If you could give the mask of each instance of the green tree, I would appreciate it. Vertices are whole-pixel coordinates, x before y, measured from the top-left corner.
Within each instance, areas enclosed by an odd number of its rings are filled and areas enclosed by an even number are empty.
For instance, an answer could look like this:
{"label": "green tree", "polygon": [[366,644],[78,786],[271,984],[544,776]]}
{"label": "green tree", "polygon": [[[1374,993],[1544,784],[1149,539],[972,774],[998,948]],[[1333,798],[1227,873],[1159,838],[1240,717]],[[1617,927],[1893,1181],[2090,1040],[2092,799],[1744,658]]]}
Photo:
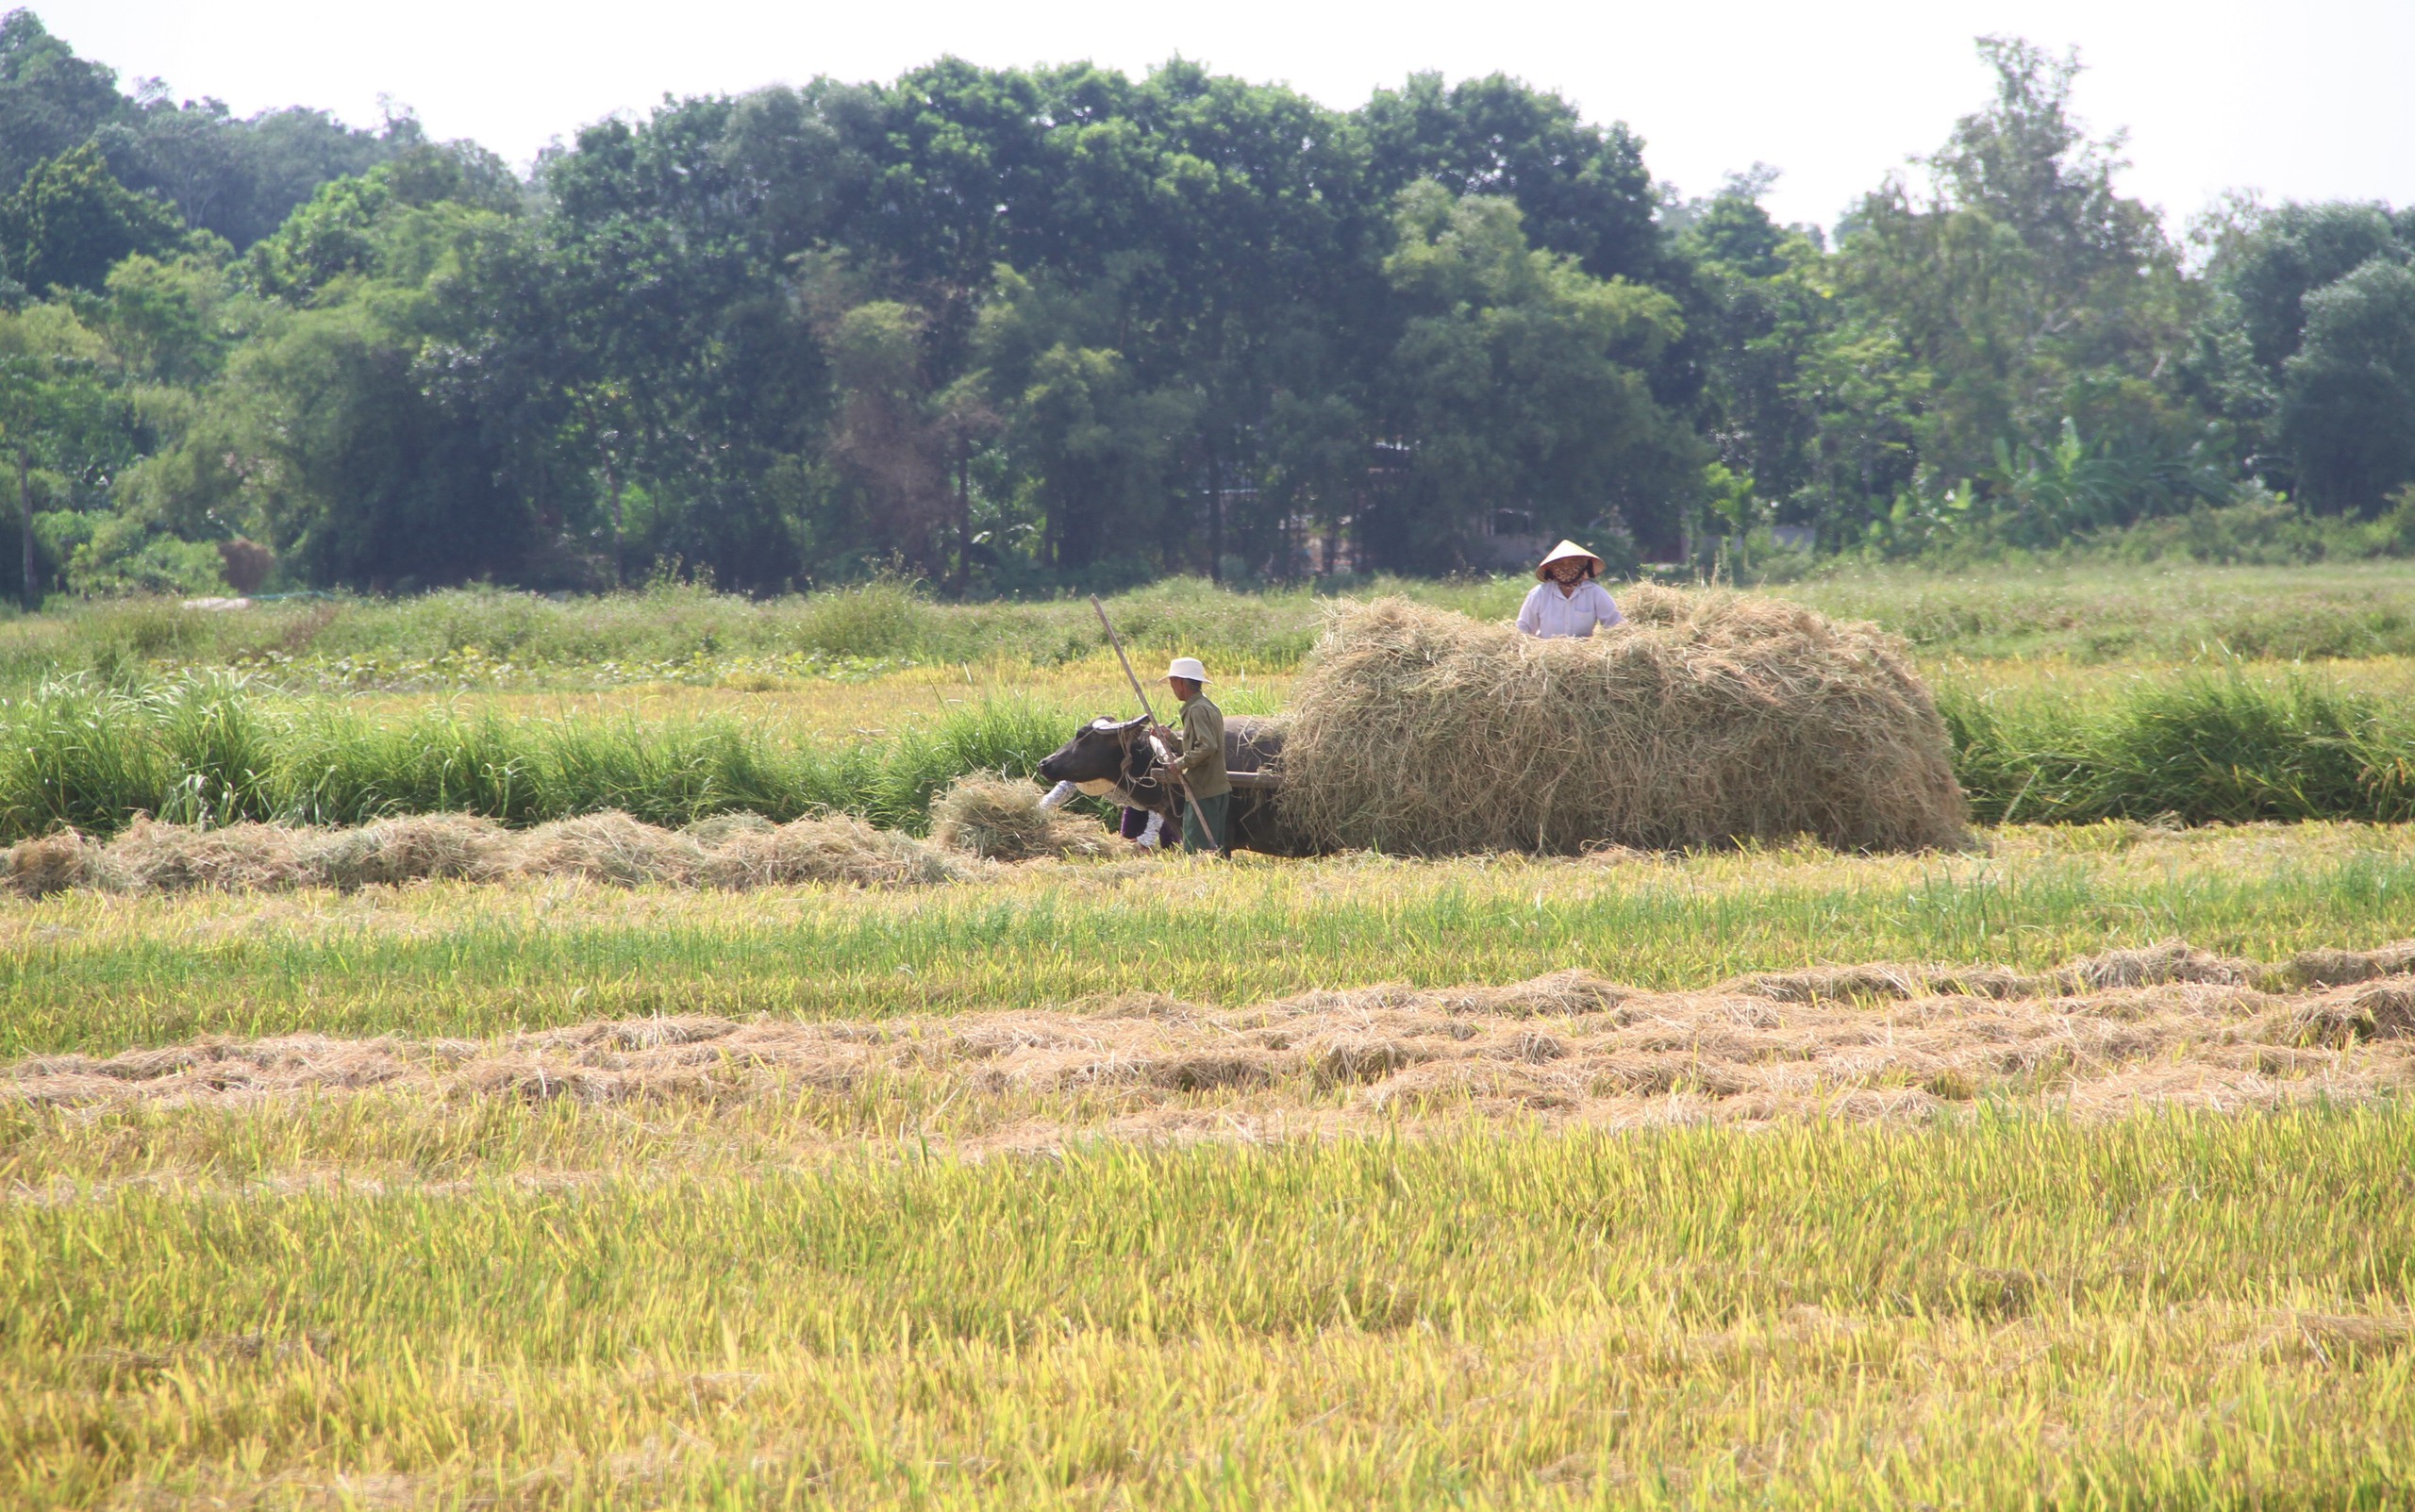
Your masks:
{"label": "green tree", "polygon": [[65,287],[97,290],[113,265],[129,255],[162,255],[181,241],[183,227],[172,208],[154,198],[129,191],[111,174],[99,149],[87,143],[37,165],[0,210],[0,228],[5,228],[8,274],[30,290]]}
{"label": "green tree", "polygon": [[109,273],[97,311],[111,345],[136,374],[155,384],[189,388],[204,385],[223,371],[228,357],[247,332],[253,318],[225,266],[223,246],[164,260],[138,254],[118,263]]}
{"label": "green tree", "polygon": [[1826,498],[1813,485],[1822,409],[1806,371],[1817,346],[1835,328],[1837,314],[1821,249],[1805,233],[1776,226],[1758,201],[1776,177],[1772,170],[1733,175],[1720,194],[1692,209],[1677,238],[1678,250],[1694,265],[1690,318],[1705,328],[1697,344],[1708,373],[1697,422],[1734,480],[1730,487],[1788,523],[1811,523],[1822,518]]}
{"label": "green tree", "polygon": [[540,379],[577,396],[569,429],[600,486],[641,506],[629,523],[645,553],[709,573],[726,588],[778,591],[808,573],[812,553],[860,550],[828,517],[824,446],[833,399],[824,353],[790,257],[766,242],[755,215],[768,205],[747,158],[732,151],[730,134],[742,112],[724,99],[672,107],[643,129],[612,121],[582,132],[577,150],[547,165],[542,182],[556,208],[538,233],[540,255],[519,307],[543,320],[525,345],[554,353]]}
{"label": "green tree", "polygon": [[126,108],[94,129],[91,141],[105,153],[113,174],[127,186],[155,194],[176,209],[188,228],[210,231],[242,251],[272,233],[323,184],[362,174],[400,155],[428,145],[417,120],[407,113],[391,117],[376,131],[347,126],[322,110],[290,107],[238,120],[223,101],[209,98],[175,102],[160,79],[142,80]]}
{"label": "green tree", "polygon": [[1445,87],[1439,74],[1419,74],[1398,91],[1378,90],[1361,113],[1379,205],[1417,179],[1429,179],[1456,195],[1503,196],[1517,205],[1527,238],[1541,249],[1567,255],[1591,276],[1651,282],[1674,274],[1654,224],[1655,190],[1642,159],[1641,141],[1623,125],[1589,125],[1567,100],[1497,75]]}
{"label": "green tree", "polygon": [[12,466],[21,537],[15,585],[28,609],[41,606],[45,575],[38,559],[35,497],[38,472],[47,493],[54,482],[66,482],[117,457],[123,437],[112,424],[108,391],[102,371],[107,356],[104,342],[64,305],[43,302],[18,311],[0,312],[0,452]]}
{"label": "green tree", "polygon": [[1571,258],[1528,247],[1515,206],[1498,198],[1452,195],[1437,184],[1421,183],[1402,192],[1397,215],[1397,248],[1384,264],[1391,285],[1413,312],[1390,362],[1389,407],[1396,434],[1411,439],[1405,477],[1376,513],[1372,545],[1388,566],[1428,571],[1461,564],[1486,510],[1511,510],[1572,527],[1616,515],[1646,541],[1670,544],[1699,492],[1704,450],[1681,422],[1654,399],[1646,374],[1682,327],[1674,299],[1654,290],[1586,275]]}
{"label": "green tree", "polygon": [[1178,537],[1176,468],[1182,442],[1196,422],[1198,394],[1186,387],[1151,387],[1110,341],[1125,318],[1126,285],[1112,279],[1077,291],[1001,268],[998,297],[983,313],[977,344],[1007,448],[1024,478],[1025,500],[1037,517],[1040,555],[1044,565],[1080,576],[1105,565],[1121,569],[1148,546]]}
{"label": "green tree", "polygon": [[1899,503],[1913,496],[1919,457],[1919,420],[1931,378],[1885,324],[1847,317],[1808,342],[1788,392],[1815,418],[1811,479],[1807,486],[1821,537],[1837,547],[1861,543],[1876,534],[1883,542]]}
{"label": "green tree", "polygon": [[[325,184],[269,238],[252,246],[244,267],[258,291],[295,303],[305,302],[340,277],[373,274],[417,283],[452,249],[452,211],[466,208],[511,217],[519,210],[519,186],[499,158],[470,144],[418,147],[360,175]],[[441,207],[451,208],[444,215],[411,215]]]}
{"label": "green tree", "polygon": [[525,501],[502,485],[507,473],[492,439],[439,379],[442,354],[415,339],[409,301],[374,297],[291,314],[241,352],[230,374],[227,398],[249,410],[243,430],[251,443],[250,493],[267,542],[312,582],[372,588],[426,586],[514,573],[531,542],[534,523]]}
{"label": "green tree", "polygon": [[[440,158],[432,188],[412,186],[399,163],[381,166],[367,182],[331,187],[243,273],[281,297],[259,298],[222,275],[214,289],[191,261],[175,268],[129,262],[112,281],[115,328],[130,355],[213,373],[198,402],[158,407],[175,439],[129,473],[121,490],[127,512],[185,535],[243,534],[270,544],[305,582],[375,587],[455,582],[478,575],[525,577],[541,536],[542,484],[528,449],[552,438],[515,403],[544,364],[515,349],[507,321],[529,279],[516,216],[482,203],[476,173],[449,173]],[[232,352],[214,352],[199,333],[235,319],[246,333]]]}
{"label": "green tree", "polygon": [[2162,378],[2180,350],[2190,311],[2177,257],[2151,210],[2114,190],[2120,138],[2092,141],[2070,113],[2070,91],[2078,64],[2016,41],[1982,39],[1979,49],[1997,75],[1994,103],[1959,122],[1944,148],[1927,159],[1928,186],[1919,196],[1899,178],[1862,200],[1840,246],[1839,282],[1861,325],[1885,328],[1928,380],[1917,415],[1919,487],[1939,493],[1954,481],[1988,477],[1998,443],[2049,445],[2069,418],[2088,436],[2148,453],[2185,449],[2197,438],[2192,419]]}
{"label": "green tree", "polygon": [[[2334,496],[2347,474],[2329,465],[2323,451],[2336,436],[2356,448],[2355,439],[2327,426],[2300,398],[2285,432],[2284,405],[2292,384],[2288,370],[2305,344],[2311,298],[2372,263],[2405,265],[2415,258],[2415,235],[2403,232],[2384,205],[2343,203],[2264,207],[2250,201],[2212,219],[2199,233],[2213,248],[2207,275],[2210,306],[2197,325],[2183,376],[2188,393],[2227,429],[2233,455],[2273,489],[2299,490],[2305,465],[2313,466],[2317,492]],[[2343,380],[2332,357],[2316,364],[2328,374],[2321,384],[2336,390]],[[2335,314],[2330,339],[2344,338]]]}
{"label": "green tree", "polygon": [[125,112],[127,104],[116,86],[113,70],[77,58],[66,44],[51,35],[32,11],[19,8],[0,16],[0,191],[13,191],[39,163],[58,157],[90,141],[98,127]]}
{"label": "green tree", "polygon": [[1366,169],[1363,147],[1341,118],[1290,90],[1245,84],[1178,61],[1154,73],[1139,93],[1138,108],[1157,127],[1158,156],[1146,256],[1133,264],[1150,312],[1123,344],[1158,382],[1178,380],[1191,391],[1194,431],[1183,452],[1184,491],[1199,502],[1189,522],[1213,578],[1236,557],[1250,564],[1286,564],[1285,523],[1263,483],[1283,462],[1270,419],[1279,397],[1330,381],[1355,340],[1343,317],[1350,306],[1345,248],[1360,226]]}
{"label": "green tree", "polygon": [[2298,350],[2286,360],[2281,425],[2305,501],[2320,510],[2373,516],[2395,490],[2415,478],[2415,271],[2395,257],[2378,256],[2303,297],[2304,331]]}

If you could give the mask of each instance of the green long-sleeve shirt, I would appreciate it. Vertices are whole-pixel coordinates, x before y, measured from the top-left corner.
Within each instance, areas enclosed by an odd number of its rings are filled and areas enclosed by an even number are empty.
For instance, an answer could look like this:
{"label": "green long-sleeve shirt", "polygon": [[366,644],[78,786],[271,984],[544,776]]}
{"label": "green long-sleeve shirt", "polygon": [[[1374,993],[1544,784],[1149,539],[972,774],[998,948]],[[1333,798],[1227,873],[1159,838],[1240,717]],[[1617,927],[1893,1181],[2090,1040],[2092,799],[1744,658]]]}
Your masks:
{"label": "green long-sleeve shirt", "polygon": [[1192,795],[1205,800],[1229,793],[1232,789],[1226,768],[1224,714],[1203,693],[1181,705],[1181,744],[1174,761]]}

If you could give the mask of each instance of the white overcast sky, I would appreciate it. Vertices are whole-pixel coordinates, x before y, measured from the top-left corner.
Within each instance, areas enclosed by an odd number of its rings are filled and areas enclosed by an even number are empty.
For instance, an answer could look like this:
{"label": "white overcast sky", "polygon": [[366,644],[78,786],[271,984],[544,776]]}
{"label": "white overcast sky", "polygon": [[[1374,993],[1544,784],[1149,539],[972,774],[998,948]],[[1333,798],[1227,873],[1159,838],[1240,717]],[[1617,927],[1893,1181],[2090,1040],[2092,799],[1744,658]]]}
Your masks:
{"label": "white overcast sky", "polygon": [[1831,224],[1855,196],[1911,155],[1928,151],[1989,90],[1971,39],[1993,32],[2082,52],[2077,108],[2094,130],[2129,129],[2127,191],[2163,208],[2174,230],[2226,189],[2257,189],[2272,199],[2349,197],[2415,203],[2415,0],[1974,0],[1701,4],[1265,0],[1199,3],[810,3],[439,0],[406,6],[352,6],[319,0],[31,0],[52,32],[132,79],[162,76],[180,98],[215,94],[242,113],[298,103],[374,125],[381,93],[415,108],[435,136],[474,138],[524,167],[547,141],[614,112],[646,113],[668,93],[730,92],[822,75],[880,80],[945,53],[997,66],[1089,59],[1137,74],[1174,55],[1257,81],[1281,81],[1341,108],[1422,69],[1456,79],[1501,71],[1566,94],[1592,120],[1624,120],[1643,136],[1651,173],[1695,195],[1758,159],[1784,172],[1770,206],[1782,220]]}

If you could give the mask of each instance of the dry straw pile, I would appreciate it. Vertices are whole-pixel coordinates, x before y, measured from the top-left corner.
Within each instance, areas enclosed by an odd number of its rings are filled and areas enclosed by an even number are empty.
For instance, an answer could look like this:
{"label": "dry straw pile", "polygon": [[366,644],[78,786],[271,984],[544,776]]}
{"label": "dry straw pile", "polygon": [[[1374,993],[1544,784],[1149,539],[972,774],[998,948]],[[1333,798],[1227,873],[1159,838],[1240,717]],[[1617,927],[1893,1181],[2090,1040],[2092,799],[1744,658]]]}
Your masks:
{"label": "dry straw pile", "polygon": [[1338,610],[1297,685],[1283,758],[1282,815],[1314,843],[1426,855],[1507,850],[1567,854],[1611,844],[1663,850],[1809,835],[1840,851],[1957,848],[1971,843],[1964,798],[1952,773],[1944,727],[1899,641],[1864,623],[1837,624],[1793,604],[1724,591],[1673,591],[1646,585],[1620,596],[1630,624],[1587,640],[1531,640],[1512,629],[1391,598]]}
{"label": "dry straw pile", "polygon": [[934,800],[932,836],[942,846],[1007,863],[1051,857],[1105,856],[1111,851],[1110,839],[1094,820],[1040,807],[1041,792],[1028,781],[1008,781],[981,773],[959,778]]}
{"label": "dry straw pile", "polygon": [[914,838],[845,818],[805,819],[778,826],[751,815],[724,816],[675,831],[647,825],[616,811],[577,817],[514,833],[486,819],[457,815],[407,816],[345,830],[250,823],[206,829],[140,821],[106,845],[67,831],[0,850],[0,889],[34,896],[77,887],[122,892],[359,887],[443,878],[491,881],[527,876],[563,876],[624,886],[650,884],[740,889],[817,882],[884,887],[949,882],[965,875],[965,862]]}
{"label": "dry straw pile", "polygon": [[776,1100],[803,1138],[817,1138],[822,1120],[796,1116],[799,1095],[912,1101],[976,1149],[1051,1148],[1077,1138],[1298,1138],[1396,1126],[1400,1118],[1535,1117],[1620,1127],[1799,1120],[1933,1120],[1956,1109],[2017,1099],[2092,1117],[2128,1117],[2152,1105],[2231,1109],[2383,1101],[2404,1089],[2415,1048],[2415,941],[2367,952],[2324,951],[2265,966],[2172,942],[2086,958],[2049,972],[1890,964],[1746,976],[1698,991],[1643,992],[1578,970],[1498,987],[1355,987],[1225,1008],[1149,994],[1088,1000],[1072,1007],[810,1022],[683,1016],[600,1021],[477,1040],[297,1034],[256,1040],[211,1037],[102,1057],[68,1053],[0,1064],[0,1105],[227,1104],[270,1094],[350,1089],[586,1103]]}

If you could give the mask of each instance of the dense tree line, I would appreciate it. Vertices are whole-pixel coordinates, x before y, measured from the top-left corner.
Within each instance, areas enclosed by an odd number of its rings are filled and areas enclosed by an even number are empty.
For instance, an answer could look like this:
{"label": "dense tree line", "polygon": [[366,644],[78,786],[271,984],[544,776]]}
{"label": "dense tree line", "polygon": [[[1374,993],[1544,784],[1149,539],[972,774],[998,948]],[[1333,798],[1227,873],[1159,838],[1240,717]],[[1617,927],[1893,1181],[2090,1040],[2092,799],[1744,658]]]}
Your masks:
{"label": "dense tree line", "polygon": [[649,119],[595,124],[522,179],[474,144],[429,142],[407,116],[367,134],[302,109],[241,120],[147,82],[129,94],[18,10],[0,26],[0,437],[17,477],[34,586],[93,591],[252,581],[399,589],[475,578],[577,589],[673,570],[758,592],[895,567],[958,591],[1004,591],[1192,571],[1254,577],[1471,568],[1534,534],[1584,533],[1655,559],[1788,526],[1827,550],[1917,552],[1952,539],[2030,546],[2249,496],[2369,517],[2415,475],[2415,215],[2369,205],[2233,206],[2204,223],[2196,265],[2151,210],[2115,191],[2115,143],[2090,141],[2067,109],[2074,64],[2018,42],[1983,42],[1998,88],[1934,156],[1865,195],[1834,235],[1773,223],[1758,169],[1691,203],[1653,183],[1637,139],[1512,80],[1415,77],[1350,112],[1176,61],[1139,80],[1090,66],[1000,72],[946,59],[885,85],[813,84],[666,104]]}

